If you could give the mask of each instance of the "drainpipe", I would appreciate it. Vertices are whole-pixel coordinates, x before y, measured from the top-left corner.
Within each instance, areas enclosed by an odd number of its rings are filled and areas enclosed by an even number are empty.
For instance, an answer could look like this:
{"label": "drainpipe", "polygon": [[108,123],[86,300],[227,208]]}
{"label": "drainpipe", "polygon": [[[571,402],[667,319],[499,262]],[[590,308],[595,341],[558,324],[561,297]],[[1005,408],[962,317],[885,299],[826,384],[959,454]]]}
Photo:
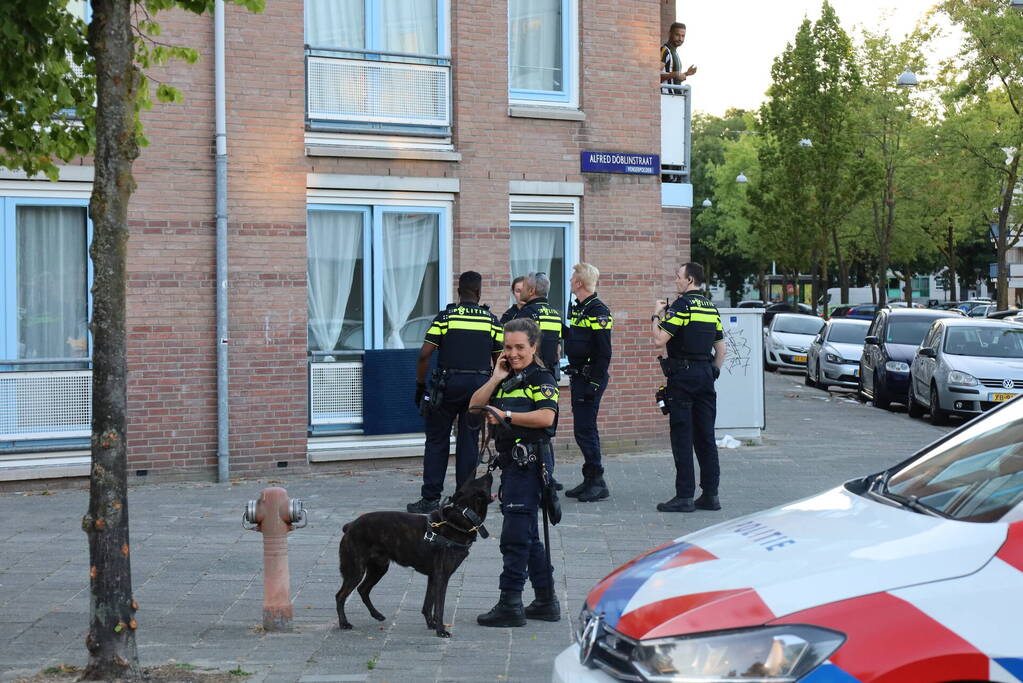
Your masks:
{"label": "drainpipe", "polygon": [[218,482],[225,483],[229,481],[229,445],[228,318],[228,271],[227,267],[228,243],[226,104],[225,87],[225,20],[223,0],[216,0],[214,13],[215,33],[214,63],[215,67],[215,133],[216,155],[216,269],[217,291],[216,309],[217,343],[217,448]]}

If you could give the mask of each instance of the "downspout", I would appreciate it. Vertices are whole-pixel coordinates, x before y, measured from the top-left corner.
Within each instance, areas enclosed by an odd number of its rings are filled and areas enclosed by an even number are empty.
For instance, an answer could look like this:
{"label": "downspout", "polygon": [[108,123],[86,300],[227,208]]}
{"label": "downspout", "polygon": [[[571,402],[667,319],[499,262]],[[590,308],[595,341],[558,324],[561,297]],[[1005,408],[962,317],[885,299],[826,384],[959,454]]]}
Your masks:
{"label": "downspout", "polygon": [[216,303],[217,349],[217,452],[218,482],[227,483],[230,477],[229,458],[228,305],[228,266],[227,151],[225,76],[225,17],[223,0],[216,0],[214,13],[215,31],[214,63],[215,69],[215,133],[216,167],[216,267],[217,293]]}

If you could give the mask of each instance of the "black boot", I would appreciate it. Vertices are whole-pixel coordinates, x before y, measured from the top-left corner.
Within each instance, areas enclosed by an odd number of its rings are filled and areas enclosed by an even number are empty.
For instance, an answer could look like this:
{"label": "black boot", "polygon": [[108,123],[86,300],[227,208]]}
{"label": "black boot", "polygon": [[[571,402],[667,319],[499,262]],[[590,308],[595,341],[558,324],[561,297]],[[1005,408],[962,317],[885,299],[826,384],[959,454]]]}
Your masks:
{"label": "black boot", "polygon": [[696,509],[692,498],[682,498],[677,496],[666,502],[657,504],[657,510],[663,512],[692,512]]}
{"label": "black boot", "polygon": [[721,509],[721,507],[718,496],[704,493],[694,501],[695,508],[706,510],[716,511]]}
{"label": "black boot", "polygon": [[428,514],[433,511],[438,509],[439,505],[439,499],[430,499],[423,498],[413,503],[407,504],[406,508],[408,513],[419,514]]}
{"label": "black boot", "polygon": [[521,598],[521,591],[508,591],[502,590],[497,604],[488,612],[477,617],[477,623],[482,626],[491,627],[516,627],[523,626],[527,623]]}
{"label": "black boot", "polygon": [[588,478],[584,478],[584,480],[578,485],[569,490],[565,491],[564,496],[572,498],[576,498],[583,492],[587,489],[588,485]]}
{"label": "black boot", "polygon": [[582,467],[583,480],[580,484],[565,492],[565,497],[577,498],[585,491],[591,487],[591,480],[602,477],[603,473],[602,467],[593,465],[589,463],[585,463]]}
{"label": "black boot", "polygon": [[525,607],[524,613],[527,618],[552,622],[560,621],[561,616],[560,605],[555,591],[553,587],[549,586],[542,588],[534,588],[535,599],[531,604]]}
{"label": "black boot", "polygon": [[576,497],[579,502],[594,502],[609,497],[609,491],[602,476],[590,478],[583,482],[588,487]]}

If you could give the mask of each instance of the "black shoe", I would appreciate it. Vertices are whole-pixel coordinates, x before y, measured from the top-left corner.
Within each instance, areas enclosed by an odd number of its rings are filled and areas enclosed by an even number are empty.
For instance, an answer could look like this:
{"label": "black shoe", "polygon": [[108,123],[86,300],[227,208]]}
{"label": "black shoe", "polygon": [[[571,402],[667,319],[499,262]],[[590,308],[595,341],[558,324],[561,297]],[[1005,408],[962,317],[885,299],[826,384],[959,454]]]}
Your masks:
{"label": "black shoe", "polygon": [[423,498],[413,503],[408,504],[406,507],[407,512],[415,514],[427,514],[439,508],[439,499],[430,499]]}
{"label": "black shoe", "polygon": [[491,627],[518,627],[523,626],[527,623],[521,599],[521,591],[502,591],[497,604],[488,612],[477,617],[477,623],[482,626]]}
{"label": "black shoe", "polygon": [[554,622],[560,621],[561,617],[560,603],[553,588],[549,586],[545,588],[534,588],[535,597],[534,601],[529,605],[525,607],[524,612],[526,618]]}
{"label": "black shoe", "polygon": [[715,511],[722,509],[717,495],[709,495],[704,493],[694,501],[694,506],[699,509]]}
{"label": "black shoe", "polygon": [[553,486],[556,491],[560,491],[564,489],[564,485],[557,480],[552,477],[551,482]]}
{"label": "black shoe", "polygon": [[583,482],[576,486],[571,489],[567,490],[564,495],[571,498],[576,498],[583,492],[588,488],[589,478],[584,478]]}
{"label": "black shoe", "polygon": [[595,502],[609,497],[609,490],[602,476],[597,478],[587,479],[584,483],[588,484],[587,488],[576,497],[579,502]]}
{"label": "black shoe", "polygon": [[657,510],[661,512],[692,512],[696,509],[692,498],[681,498],[677,496],[666,502],[657,504]]}

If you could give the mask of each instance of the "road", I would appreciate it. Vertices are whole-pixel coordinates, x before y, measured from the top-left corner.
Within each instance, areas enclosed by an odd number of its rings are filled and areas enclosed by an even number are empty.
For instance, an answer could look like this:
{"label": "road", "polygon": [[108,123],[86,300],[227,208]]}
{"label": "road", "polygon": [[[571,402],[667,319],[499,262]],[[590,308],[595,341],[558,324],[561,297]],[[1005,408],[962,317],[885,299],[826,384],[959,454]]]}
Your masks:
{"label": "road", "polygon": [[[341,526],[361,512],[398,507],[418,496],[419,472],[412,470],[373,470],[360,475],[339,475],[242,482],[227,486],[205,483],[148,485],[131,490],[133,580],[139,608],[138,647],[144,666],[174,662],[226,671],[238,667],[253,674],[250,680],[319,683],[338,681],[547,681],[553,659],[571,641],[574,622],[588,589],[608,572],[646,549],[711,524],[806,496],[899,461],[947,431],[901,413],[875,409],[841,394],[806,388],[797,374],[766,374],[768,425],[762,444],[722,451],[722,512],[658,513],[653,505],[672,496],[673,467],[669,452],[659,451],[608,458],[606,471],[612,498],[593,505],[564,501],[564,521],[552,531],[552,551],[565,618],[559,623],[533,622],[519,629],[484,629],[474,619],[495,603],[500,560],[497,538],[478,542],[449,586],[447,612],[453,637],[442,641],[425,628],[420,612],[426,578],[394,566],[374,590],[373,599],[388,621],[375,623],[355,595],[347,603],[353,631],[338,631],[332,598],[338,586],[337,549]],[[88,495],[83,491],[58,491],[47,494],[0,494],[0,540],[0,682],[61,664],[82,666],[88,613],[86,539],[79,526]],[[286,485],[291,496],[303,499],[311,513],[309,526],[290,534],[290,566],[295,609],[294,631],[269,635],[260,630],[262,592],[260,535],[242,530],[239,521],[246,502],[272,483]],[[578,462],[559,465],[562,480],[574,485]],[[497,507],[491,509],[490,529],[501,529]]]}

